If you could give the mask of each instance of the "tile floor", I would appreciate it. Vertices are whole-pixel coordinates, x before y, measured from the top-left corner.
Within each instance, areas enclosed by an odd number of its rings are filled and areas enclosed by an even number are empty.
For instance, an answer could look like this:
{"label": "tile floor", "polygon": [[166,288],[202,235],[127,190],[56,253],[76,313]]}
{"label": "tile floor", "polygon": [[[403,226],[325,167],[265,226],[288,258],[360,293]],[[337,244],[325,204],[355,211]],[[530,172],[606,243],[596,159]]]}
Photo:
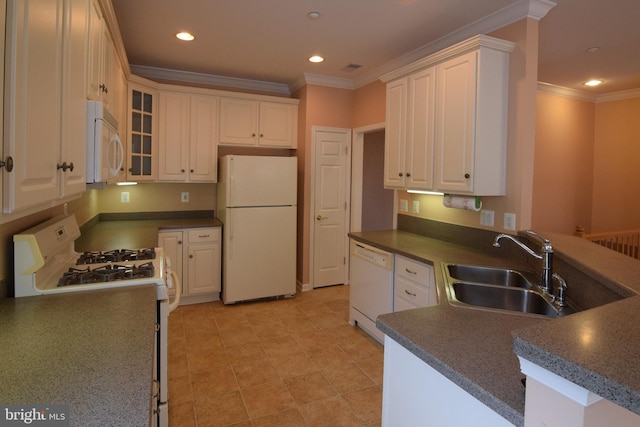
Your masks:
{"label": "tile floor", "polygon": [[381,417],[383,347],[359,329],[348,325],[349,286],[334,286],[301,293],[290,299],[237,304],[226,306],[219,302],[180,306],[170,316],[169,343],[169,414],[171,427],[247,426],[315,426],[339,427],[346,426],[379,426]]}

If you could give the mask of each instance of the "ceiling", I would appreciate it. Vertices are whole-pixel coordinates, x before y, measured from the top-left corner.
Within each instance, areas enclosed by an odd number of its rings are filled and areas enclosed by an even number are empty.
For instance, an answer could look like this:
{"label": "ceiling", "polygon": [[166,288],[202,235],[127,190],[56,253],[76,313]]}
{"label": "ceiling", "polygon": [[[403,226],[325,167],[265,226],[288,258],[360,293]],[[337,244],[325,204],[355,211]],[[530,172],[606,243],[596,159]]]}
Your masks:
{"label": "ceiling", "polygon": [[[383,74],[478,33],[486,33],[528,16],[540,13],[539,40],[539,81],[596,94],[640,88],[640,3],[634,0],[556,0],[557,6],[546,0],[194,0],[111,0],[132,71],[143,76],[210,82],[224,86],[255,87],[260,83],[270,84],[272,91],[288,92],[307,82],[356,88],[376,80]],[[183,42],[173,37],[179,31],[190,31],[197,38],[192,42]],[[597,88],[586,88],[582,82],[595,77],[604,79],[606,83]],[[327,59],[321,64],[308,63],[307,57],[319,53]],[[312,20],[307,14],[314,11],[321,17]],[[586,52],[591,46],[600,48],[596,53]]]}

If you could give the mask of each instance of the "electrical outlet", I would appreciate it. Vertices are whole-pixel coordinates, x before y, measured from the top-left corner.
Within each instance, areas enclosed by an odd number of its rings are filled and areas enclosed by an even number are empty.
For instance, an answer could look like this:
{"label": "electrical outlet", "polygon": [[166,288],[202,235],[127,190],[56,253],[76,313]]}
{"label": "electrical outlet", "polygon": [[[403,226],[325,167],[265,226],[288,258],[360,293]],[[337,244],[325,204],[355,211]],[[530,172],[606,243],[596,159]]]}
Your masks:
{"label": "electrical outlet", "polygon": [[401,199],[400,202],[400,211],[403,212],[408,212],[408,200],[404,199]]}
{"label": "electrical outlet", "polygon": [[189,192],[182,192],[181,195],[181,202],[186,203],[190,202],[189,201]]}
{"label": "electrical outlet", "polygon": [[418,200],[414,200],[412,203],[412,212],[416,214],[420,213],[419,212],[419,206],[420,204]]}
{"label": "electrical outlet", "polygon": [[504,213],[504,229],[507,230],[515,231],[516,229],[516,214],[514,213]]}
{"label": "electrical outlet", "polygon": [[495,212],[491,210],[481,210],[481,214],[480,225],[488,226],[493,227],[494,225],[494,216]]}
{"label": "electrical outlet", "polygon": [[129,203],[130,201],[130,193],[128,192],[121,192],[121,203]]}

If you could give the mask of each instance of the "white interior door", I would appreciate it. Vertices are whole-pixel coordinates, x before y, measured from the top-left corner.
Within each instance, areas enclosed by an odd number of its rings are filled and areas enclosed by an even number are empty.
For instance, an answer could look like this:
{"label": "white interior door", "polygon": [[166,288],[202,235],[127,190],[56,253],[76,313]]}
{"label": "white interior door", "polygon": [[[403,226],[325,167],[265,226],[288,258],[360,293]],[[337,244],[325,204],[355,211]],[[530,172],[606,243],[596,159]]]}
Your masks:
{"label": "white interior door", "polygon": [[314,186],[312,282],[314,288],[319,287],[347,283],[347,250],[348,246],[347,229],[348,208],[347,199],[347,149],[350,143],[350,129],[327,129],[319,128],[314,130],[313,136],[314,152]]}

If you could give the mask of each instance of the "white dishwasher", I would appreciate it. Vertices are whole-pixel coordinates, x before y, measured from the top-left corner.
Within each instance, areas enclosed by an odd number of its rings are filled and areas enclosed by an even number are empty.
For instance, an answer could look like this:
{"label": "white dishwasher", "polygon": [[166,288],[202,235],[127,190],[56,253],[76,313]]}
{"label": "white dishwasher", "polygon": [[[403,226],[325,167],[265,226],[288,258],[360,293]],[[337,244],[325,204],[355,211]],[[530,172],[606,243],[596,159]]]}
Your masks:
{"label": "white dishwasher", "polygon": [[376,319],[379,315],[393,312],[393,300],[394,296],[393,283],[394,258],[393,254],[351,239],[350,246],[350,310],[349,323],[360,327],[382,344],[384,340],[384,335],[375,325]]}

